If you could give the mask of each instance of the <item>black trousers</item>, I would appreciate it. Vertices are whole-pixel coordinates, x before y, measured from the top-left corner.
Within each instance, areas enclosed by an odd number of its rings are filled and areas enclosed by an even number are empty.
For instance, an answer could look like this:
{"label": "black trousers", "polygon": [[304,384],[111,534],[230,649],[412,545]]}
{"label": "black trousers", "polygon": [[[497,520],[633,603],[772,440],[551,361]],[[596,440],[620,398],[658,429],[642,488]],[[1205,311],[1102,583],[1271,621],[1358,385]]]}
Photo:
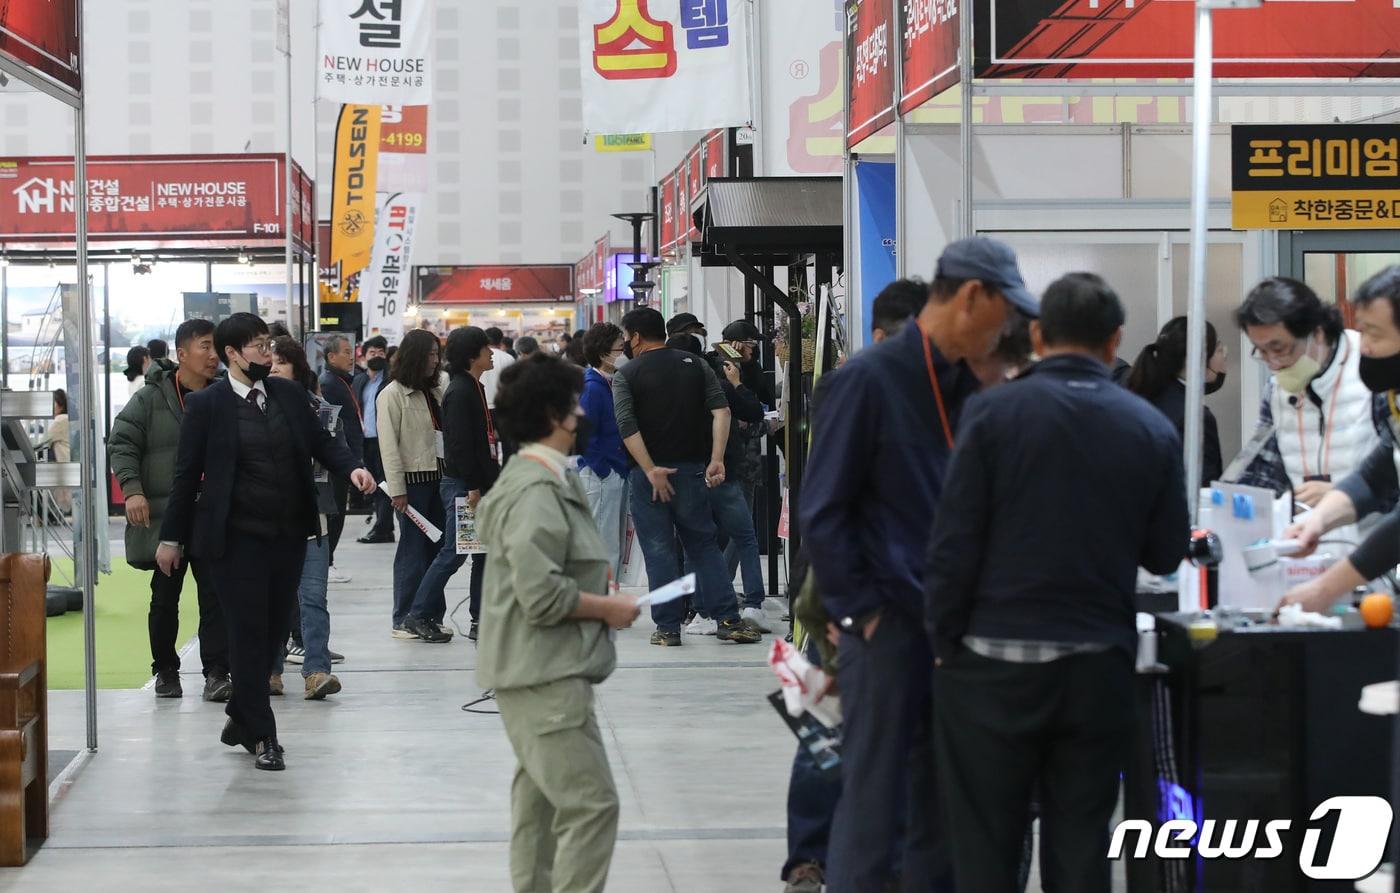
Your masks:
{"label": "black trousers", "polygon": [[157,674],[163,671],[179,672],[181,664],[176,648],[179,628],[179,604],[187,567],[191,568],[197,592],[199,615],[198,635],[201,662],[204,676],[223,675],[229,672],[228,642],[222,612],[210,581],[206,577],[202,563],[186,562],[169,577],[158,570],[152,571],[151,596],[148,614],[148,634],[152,657],[152,671]]}
{"label": "black trousers", "polygon": [[[334,501],[340,511],[327,517],[327,529],[329,544],[329,564],[334,566],[335,551],[343,533],[346,521],[346,512],[348,504],[349,484],[337,476],[332,476],[331,481]],[[377,482],[383,478],[376,478]]]}
{"label": "black trousers", "polygon": [[1057,893],[1107,893],[1111,889],[1110,866],[1106,857],[1109,825],[1118,797],[1120,771],[1125,767],[1133,733],[1133,665],[1126,652],[1113,651],[1073,656],[1043,664],[1020,664],[988,659],[966,650],[935,670],[935,746],[958,889],[980,893],[1019,893],[1018,867],[1033,794],[1039,794],[1041,882],[1045,890]]}
{"label": "black trousers", "polygon": [[887,609],[870,641],[848,633],[842,635],[836,662],[843,714],[843,786],[833,820],[826,873],[829,893],[883,893],[887,890],[926,893],[952,891],[951,863],[940,815],[934,780],[930,717],[932,654],[921,623]]}
{"label": "black trousers", "polygon": [[[375,536],[392,536],[394,532],[394,523],[392,506],[389,497],[380,490],[376,490],[372,498],[374,522],[370,533]],[[383,482],[385,478],[378,438],[364,438],[364,456],[367,468],[375,478],[376,483]]]}
{"label": "black trousers", "polygon": [[286,643],[306,553],[306,541],[299,537],[263,537],[229,530],[224,557],[207,561],[229,633],[233,693],[225,712],[255,739],[277,735],[275,720],[270,704],[268,683],[275,655]]}

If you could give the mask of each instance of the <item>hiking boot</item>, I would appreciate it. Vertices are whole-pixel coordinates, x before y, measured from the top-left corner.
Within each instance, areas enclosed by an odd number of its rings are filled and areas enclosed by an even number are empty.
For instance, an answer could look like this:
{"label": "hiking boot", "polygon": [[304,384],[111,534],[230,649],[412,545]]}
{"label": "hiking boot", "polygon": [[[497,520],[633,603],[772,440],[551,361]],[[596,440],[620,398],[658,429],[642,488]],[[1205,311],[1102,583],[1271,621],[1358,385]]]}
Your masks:
{"label": "hiking boot", "polygon": [[403,624],[404,629],[422,641],[432,643],[445,643],[451,641],[451,636],[444,635],[437,625],[426,620],[410,616],[406,618]]}
{"label": "hiking boot", "polygon": [[762,634],[748,626],[743,621],[736,619],[719,622],[717,636],[718,640],[738,644],[756,644],[762,642]]}
{"label": "hiking boot", "polygon": [[821,866],[815,863],[803,863],[789,870],[784,893],[821,893],[824,882],[824,874]]}
{"label": "hiking boot", "polygon": [[408,630],[403,623],[392,628],[391,635],[394,639],[405,640],[414,640],[419,638],[419,636]]}
{"label": "hiking boot", "polygon": [[203,695],[203,700],[208,702],[225,703],[230,699],[232,691],[230,676],[226,673],[211,673],[205,680]]}
{"label": "hiking boot", "polygon": [[665,631],[658,629],[652,635],[650,639],[650,644],[658,646],[671,647],[682,646],[681,634],[677,631]]}
{"label": "hiking boot", "polygon": [[157,673],[155,688],[155,698],[180,698],[184,696],[178,670],[162,670]]}
{"label": "hiking boot", "polygon": [[439,630],[441,634],[445,635],[450,639],[456,635],[456,630],[448,624],[439,622],[435,623],[430,622],[430,625],[434,625]]}
{"label": "hiking boot", "polygon": [[285,693],[283,681],[281,674],[271,674],[269,681],[269,694],[272,696],[281,696]]}
{"label": "hiking boot", "polygon": [[315,673],[305,678],[305,700],[322,700],[327,696],[341,691],[341,683],[335,675],[327,673]]}

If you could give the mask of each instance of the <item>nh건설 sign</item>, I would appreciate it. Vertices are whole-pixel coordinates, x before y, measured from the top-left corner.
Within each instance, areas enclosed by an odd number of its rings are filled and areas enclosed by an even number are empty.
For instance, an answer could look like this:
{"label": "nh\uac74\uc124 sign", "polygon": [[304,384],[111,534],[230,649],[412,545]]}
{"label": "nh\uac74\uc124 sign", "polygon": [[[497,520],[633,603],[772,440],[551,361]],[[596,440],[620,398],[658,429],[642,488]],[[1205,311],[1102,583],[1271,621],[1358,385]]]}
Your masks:
{"label": "nh\uac74\uc124 sign", "polygon": [[1232,127],[1232,216],[1234,229],[1363,229],[1400,228],[1400,125],[1383,124],[1294,125],[1240,126]]}

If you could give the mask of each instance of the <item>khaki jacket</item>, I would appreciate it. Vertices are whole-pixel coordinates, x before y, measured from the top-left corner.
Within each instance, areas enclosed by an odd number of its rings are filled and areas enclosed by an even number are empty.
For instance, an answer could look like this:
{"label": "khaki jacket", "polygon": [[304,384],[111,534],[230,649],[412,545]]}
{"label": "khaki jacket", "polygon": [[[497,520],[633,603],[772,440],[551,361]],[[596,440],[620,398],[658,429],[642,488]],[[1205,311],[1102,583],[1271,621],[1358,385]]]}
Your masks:
{"label": "khaki jacket", "polygon": [[[427,399],[422,392],[409,390],[395,380],[380,389],[376,402],[378,437],[381,457],[389,497],[407,495],[405,474],[415,472],[433,472],[439,470],[436,431]],[[444,396],[440,386],[432,392],[440,408]]]}
{"label": "khaki jacket", "polygon": [[483,499],[478,509],[478,530],[490,556],[484,582],[476,679],[486,689],[507,689],[534,686],[576,677],[597,683],[607,678],[616,666],[615,650],[608,628],[600,621],[570,619],[582,593],[607,594],[610,562],[594,521],[582,485],[572,471],[561,480],[550,467],[518,454],[509,460],[496,484]]}

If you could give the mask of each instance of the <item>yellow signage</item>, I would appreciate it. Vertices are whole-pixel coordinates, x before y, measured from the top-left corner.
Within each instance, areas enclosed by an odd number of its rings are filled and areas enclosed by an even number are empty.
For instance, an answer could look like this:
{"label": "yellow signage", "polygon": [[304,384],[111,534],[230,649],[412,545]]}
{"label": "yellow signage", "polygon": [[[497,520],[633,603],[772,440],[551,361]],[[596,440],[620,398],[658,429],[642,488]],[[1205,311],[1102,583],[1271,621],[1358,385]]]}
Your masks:
{"label": "yellow signage", "polygon": [[370,265],[374,239],[378,156],[381,137],[381,110],[379,106],[344,105],[337,128],[334,164],[331,218],[331,261],[335,268],[338,284],[333,301],[358,301],[360,276]]}
{"label": "yellow signage", "polygon": [[642,134],[623,134],[595,135],[595,149],[599,152],[619,152],[648,151],[652,149],[652,136],[648,133]]}
{"label": "yellow signage", "polygon": [[1234,229],[1369,229],[1400,228],[1400,125],[1324,125],[1235,126],[1232,130],[1232,185],[1233,225]]}

